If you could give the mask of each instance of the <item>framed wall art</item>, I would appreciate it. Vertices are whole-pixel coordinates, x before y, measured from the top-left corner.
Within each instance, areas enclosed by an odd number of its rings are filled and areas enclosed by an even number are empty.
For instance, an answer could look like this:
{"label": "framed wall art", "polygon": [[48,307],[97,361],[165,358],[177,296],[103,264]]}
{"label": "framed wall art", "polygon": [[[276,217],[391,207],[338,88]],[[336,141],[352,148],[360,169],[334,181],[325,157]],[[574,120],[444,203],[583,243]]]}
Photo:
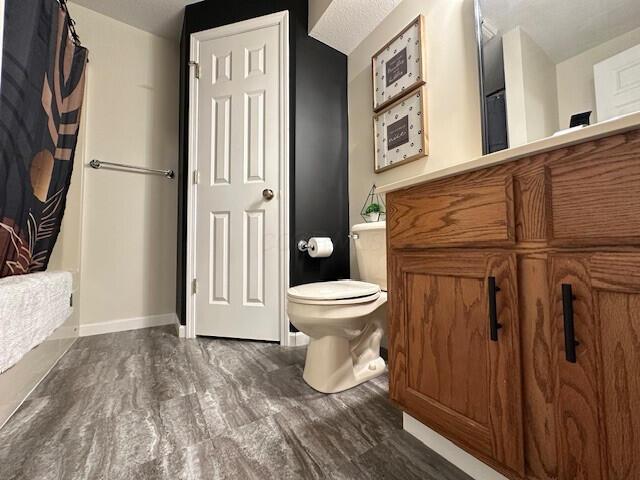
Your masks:
{"label": "framed wall art", "polygon": [[374,130],[374,169],[376,173],[428,155],[428,130],[426,88],[423,86],[392,104],[374,116],[373,122]]}
{"label": "framed wall art", "polygon": [[421,14],[410,24],[372,57],[373,97],[373,110],[378,112],[404,95],[424,84],[426,80],[426,66],[424,32],[424,18]]}

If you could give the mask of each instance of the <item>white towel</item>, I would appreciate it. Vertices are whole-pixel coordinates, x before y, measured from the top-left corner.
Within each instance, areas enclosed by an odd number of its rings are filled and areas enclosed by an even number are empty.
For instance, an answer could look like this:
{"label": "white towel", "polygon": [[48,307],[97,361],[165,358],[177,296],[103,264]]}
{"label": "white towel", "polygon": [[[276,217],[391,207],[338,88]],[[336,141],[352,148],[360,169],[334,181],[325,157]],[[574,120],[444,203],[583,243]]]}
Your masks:
{"label": "white towel", "polygon": [[48,338],[54,331],[68,319],[73,310],[70,304],[70,298],[72,291],[72,275],[68,272],[53,271],[7,277],[0,279],[0,374],[19,361],[25,354]]}

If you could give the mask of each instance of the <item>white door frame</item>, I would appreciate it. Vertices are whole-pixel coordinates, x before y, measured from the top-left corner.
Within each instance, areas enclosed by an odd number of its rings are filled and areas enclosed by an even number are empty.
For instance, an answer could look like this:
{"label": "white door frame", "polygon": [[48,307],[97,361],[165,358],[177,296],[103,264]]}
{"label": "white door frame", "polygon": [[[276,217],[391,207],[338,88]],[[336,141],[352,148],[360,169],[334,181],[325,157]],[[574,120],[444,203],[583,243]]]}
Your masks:
{"label": "white door frame", "polygon": [[198,85],[194,66],[199,64],[199,46],[201,42],[243,33],[253,30],[274,26],[279,26],[280,72],[280,153],[279,157],[280,175],[280,225],[279,249],[281,254],[281,261],[279,277],[280,344],[290,345],[289,322],[286,310],[286,298],[289,281],[289,158],[289,18],[287,10],[272,14],[191,34],[190,39],[189,109],[188,130],[188,152],[187,227],[186,304],[186,338],[195,338],[196,334],[195,298],[192,281],[195,277],[196,231],[197,185],[193,178],[198,165],[197,151]]}

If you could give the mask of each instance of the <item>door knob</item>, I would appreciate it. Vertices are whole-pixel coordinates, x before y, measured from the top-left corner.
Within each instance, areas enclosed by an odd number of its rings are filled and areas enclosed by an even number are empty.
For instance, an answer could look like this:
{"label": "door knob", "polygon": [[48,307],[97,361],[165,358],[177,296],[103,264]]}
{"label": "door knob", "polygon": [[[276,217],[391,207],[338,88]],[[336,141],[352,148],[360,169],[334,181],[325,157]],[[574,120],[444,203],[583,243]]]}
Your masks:
{"label": "door knob", "polygon": [[264,189],[262,193],[263,198],[268,201],[272,200],[274,198],[274,194],[273,190],[269,189]]}

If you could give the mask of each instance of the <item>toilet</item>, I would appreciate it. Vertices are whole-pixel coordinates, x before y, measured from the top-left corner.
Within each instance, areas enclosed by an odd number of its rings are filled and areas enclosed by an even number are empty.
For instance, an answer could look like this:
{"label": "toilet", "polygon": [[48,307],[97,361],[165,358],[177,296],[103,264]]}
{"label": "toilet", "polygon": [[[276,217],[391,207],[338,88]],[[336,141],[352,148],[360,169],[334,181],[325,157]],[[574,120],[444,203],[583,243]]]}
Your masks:
{"label": "toilet", "polygon": [[346,280],[312,283],[293,287],[288,290],[288,303],[287,308],[290,322],[310,339],[307,351],[303,379],[315,390],[325,393],[334,393],[346,390],[383,374],[386,367],[384,360],[380,357],[380,344],[385,332],[386,322],[387,285],[386,280],[386,222],[375,222],[352,226],[352,234],[361,281]]}

